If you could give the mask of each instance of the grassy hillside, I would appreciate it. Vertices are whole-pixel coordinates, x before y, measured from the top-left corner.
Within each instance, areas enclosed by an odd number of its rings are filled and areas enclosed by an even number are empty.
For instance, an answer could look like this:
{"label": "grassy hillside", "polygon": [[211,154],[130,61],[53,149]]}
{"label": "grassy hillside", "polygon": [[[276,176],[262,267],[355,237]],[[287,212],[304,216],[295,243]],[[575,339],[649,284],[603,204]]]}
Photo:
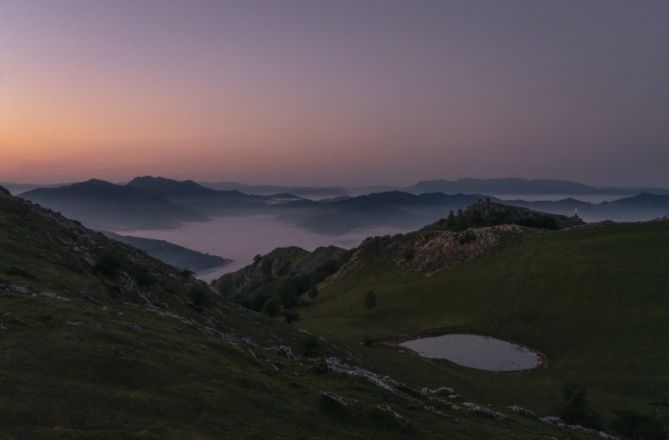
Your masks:
{"label": "grassy hillside", "polygon": [[[541,438],[552,436],[586,437],[586,433],[564,429],[496,407],[471,407],[438,400],[368,369],[356,353],[309,335],[285,323],[232,305],[190,276],[52,212],[10,196],[0,189],[0,439],[66,438],[79,439],[161,438],[166,439],[271,438],[299,439],[340,438],[443,438],[445,432],[451,438]],[[498,414],[485,411],[501,411],[508,417],[497,421]]]}
{"label": "grassy hillside", "polygon": [[[599,225],[560,231],[539,231],[522,235],[480,257],[427,276],[420,273],[398,269],[397,265],[379,258],[362,258],[356,270],[327,284],[314,304],[302,312],[302,322],[308,329],[326,334],[342,343],[371,345],[361,350],[363,358],[408,382],[450,383],[487,402],[523,404],[543,414],[552,413],[560,409],[560,388],[567,383],[578,383],[588,388],[591,404],[608,425],[615,420],[614,411],[631,409],[655,418],[666,425],[669,420],[669,377],[666,372],[669,359],[669,221],[639,224]],[[546,368],[524,373],[490,373],[456,366],[444,361],[421,359],[382,342],[402,340],[414,334],[466,332],[493,336],[527,345],[544,353],[549,361]],[[369,309],[364,306],[364,298],[370,290],[375,293],[377,306]]]}

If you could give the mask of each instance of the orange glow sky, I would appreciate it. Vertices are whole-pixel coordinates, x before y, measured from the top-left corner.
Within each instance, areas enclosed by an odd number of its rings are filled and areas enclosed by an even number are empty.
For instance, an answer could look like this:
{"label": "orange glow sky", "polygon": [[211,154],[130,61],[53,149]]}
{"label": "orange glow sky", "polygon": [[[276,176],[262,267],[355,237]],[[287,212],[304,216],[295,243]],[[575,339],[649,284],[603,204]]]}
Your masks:
{"label": "orange glow sky", "polygon": [[602,184],[669,186],[669,74],[669,1],[431,1],[220,1],[122,0],[111,2],[80,0],[0,1],[0,181],[44,183],[81,180],[93,177],[119,181],[146,174],[195,179],[298,184],[408,184],[420,179],[503,176],[564,178]]}

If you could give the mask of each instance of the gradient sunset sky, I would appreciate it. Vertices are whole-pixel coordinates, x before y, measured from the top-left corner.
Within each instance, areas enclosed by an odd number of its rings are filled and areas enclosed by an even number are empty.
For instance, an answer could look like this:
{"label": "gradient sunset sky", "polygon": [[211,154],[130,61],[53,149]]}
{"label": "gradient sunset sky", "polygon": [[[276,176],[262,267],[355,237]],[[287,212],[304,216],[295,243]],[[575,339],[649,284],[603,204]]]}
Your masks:
{"label": "gradient sunset sky", "polygon": [[408,184],[420,179],[506,176],[571,179],[596,184],[669,186],[669,1],[665,0],[393,0],[266,0],[213,1],[129,0],[0,0],[0,181],[61,182],[97,177],[118,181],[145,174],[205,180],[238,180],[254,183],[314,184]]}

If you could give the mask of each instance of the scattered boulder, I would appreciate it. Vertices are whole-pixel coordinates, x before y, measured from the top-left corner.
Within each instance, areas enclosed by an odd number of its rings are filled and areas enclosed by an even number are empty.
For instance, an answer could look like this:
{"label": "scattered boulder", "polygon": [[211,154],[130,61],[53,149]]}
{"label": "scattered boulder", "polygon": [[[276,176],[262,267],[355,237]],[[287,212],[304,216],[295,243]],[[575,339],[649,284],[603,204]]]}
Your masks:
{"label": "scattered boulder", "polygon": [[145,331],[143,327],[137,324],[133,324],[135,323],[128,325],[128,329],[132,332],[138,335],[140,335],[144,334]]}
{"label": "scattered boulder", "polygon": [[426,387],[424,387],[420,390],[420,394],[427,397],[434,396],[446,396],[451,399],[457,399],[462,397],[451,387],[443,386],[435,389],[431,389]]}
{"label": "scattered boulder", "polygon": [[345,408],[349,406],[346,400],[341,396],[335,393],[329,391],[321,392],[322,399],[328,404],[332,404],[338,407]]}
{"label": "scattered boulder", "polygon": [[465,402],[463,405],[471,412],[482,415],[497,421],[501,421],[507,418],[507,416],[499,412],[490,409],[482,405],[477,404],[469,402]]}
{"label": "scattered boulder", "polygon": [[293,352],[291,347],[287,345],[280,345],[275,348],[275,349],[279,354],[285,357],[290,360],[295,359],[295,356]]}
{"label": "scattered boulder", "polygon": [[525,416],[529,417],[536,418],[536,414],[532,411],[518,405],[513,405],[508,407],[515,413]]}
{"label": "scattered boulder", "polygon": [[128,347],[119,347],[115,350],[115,354],[119,357],[124,361],[133,363],[137,361],[137,353],[135,349]]}
{"label": "scattered boulder", "polygon": [[553,425],[562,427],[566,425],[565,421],[559,417],[555,416],[546,416],[539,419],[542,421]]}
{"label": "scattered boulder", "polygon": [[10,290],[16,293],[22,294],[26,294],[29,293],[29,289],[25,287],[13,285],[10,285],[8,290]]}
{"label": "scattered boulder", "polygon": [[49,291],[44,291],[34,295],[37,296],[52,299],[54,299],[60,301],[68,302],[70,298],[66,298]]}
{"label": "scattered boulder", "polygon": [[380,404],[376,407],[381,413],[389,417],[398,424],[404,428],[410,428],[411,424],[409,420],[392,409],[389,405],[385,404]]}
{"label": "scattered boulder", "polygon": [[388,376],[382,375],[358,366],[348,364],[337,357],[330,357],[319,360],[309,371],[322,374],[328,372],[333,372],[365,380],[375,385],[380,388],[390,392],[396,396],[407,400],[418,401],[402,390],[408,389],[405,385],[398,382]]}

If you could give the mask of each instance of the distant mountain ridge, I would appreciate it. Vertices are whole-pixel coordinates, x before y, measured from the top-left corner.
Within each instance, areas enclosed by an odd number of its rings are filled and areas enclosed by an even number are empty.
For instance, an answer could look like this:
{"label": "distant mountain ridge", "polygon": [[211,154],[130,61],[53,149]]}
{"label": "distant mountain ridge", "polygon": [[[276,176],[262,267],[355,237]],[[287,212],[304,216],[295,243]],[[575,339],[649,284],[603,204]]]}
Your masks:
{"label": "distant mountain ridge", "polygon": [[524,207],[562,215],[572,215],[577,212],[585,221],[599,221],[603,220],[628,221],[649,220],[669,216],[669,195],[661,195],[646,193],[641,193],[636,195],[619,199],[609,202],[593,203],[585,202],[570,198],[554,201],[539,201],[505,200],[505,204]]}
{"label": "distant mountain ridge", "polygon": [[457,194],[451,195],[436,193],[415,195],[407,192],[390,191],[353,197],[345,197],[315,201],[299,201],[285,204],[282,212],[283,218],[302,227],[316,232],[337,234],[372,226],[395,227],[412,229],[431,222],[440,217],[447,215],[449,211],[464,208],[487,196],[476,194]]}
{"label": "distant mountain ridge", "polygon": [[308,197],[332,197],[344,195],[349,195],[349,189],[339,186],[290,186],[263,184],[259,185],[247,184],[239,182],[229,181],[221,181],[219,182],[199,182],[199,184],[205,187],[217,190],[230,191],[238,191],[249,194],[266,195],[271,195],[279,193],[288,193]]}
{"label": "distant mountain ridge", "polygon": [[277,200],[271,196],[248,195],[237,191],[219,191],[204,187],[191,180],[179,181],[158,177],[145,176],[136,178],[124,186],[97,179],[93,179],[83,182],[51,188],[40,188],[20,194],[20,197],[61,212],[70,217],[75,218],[96,229],[119,230],[172,228],[184,222],[208,220],[212,216],[236,213],[247,213],[265,209],[277,201],[294,200],[289,194],[282,194]]}
{"label": "distant mountain ridge", "polygon": [[265,207],[272,197],[267,196],[251,195],[234,190],[229,191],[217,190],[205,187],[191,180],[178,181],[161,177],[142,176],[132,180],[125,186],[137,189],[149,194],[160,197],[171,202],[181,204],[206,215],[218,215],[224,213],[230,213],[234,211],[246,211],[250,209]]}
{"label": "distant mountain ridge", "polygon": [[353,187],[333,186],[293,186],[271,185],[251,185],[238,182],[227,181],[223,182],[201,182],[200,184],[207,187],[220,190],[236,190],[252,194],[268,194],[286,192],[307,197],[325,197],[356,196],[374,193],[394,191],[408,192],[416,194],[439,192],[450,194],[457,193],[475,193],[495,195],[557,195],[561,194],[580,195],[633,195],[644,192],[659,194],[669,194],[669,188],[649,187],[633,187],[595,186],[567,180],[555,179],[529,179],[508,177],[510,178],[482,178],[442,179],[424,180],[408,186],[374,185]]}
{"label": "distant mountain ridge", "polygon": [[173,227],[182,222],[189,221],[204,221],[208,217],[186,207],[176,204],[157,196],[143,192],[132,187],[119,185],[97,179],[92,179],[87,181],[59,187],[37,189],[21,194],[20,197],[61,212],[66,216],[77,219],[92,227],[100,229],[136,229]]}
{"label": "distant mountain ridge", "polygon": [[[315,200],[302,198],[291,193],[282,193],[267,195],[251,195],[235,190],[217,190],[203,186],[192,180],[180,181],[159,177],[142,176],[134,179],[124,186],[96,179],[84,182],[52,188],[41,188],[23,193],[21,197],[62,212],[94,228],[112,230],[172,228],[184,222],[207,220],[212,217],[235,215],[273,215],[284,221],[318,233],[340,234],[367,227],[415,228],[447,216],[450,211],[466,208],[481,200],[501,201],[490,193],[466,191],[447,194],[439,191],[418,193],[396,190],[353,196],[340,196]],[[571,216],[577,211],[585,221],[613,220],[618,221],[648,220],[669,215],[669,194],[642,193],[610,202],[592,203],[571,198],[553,201],[505,200],[506,204],[562,215]],[[463,179],[459,181],[438,181],[419,184],[413,190],[421,188],[431,189],[435,185],[471,190],[485,188],[501,191],[531,191],[530,184],[542,192],[551,191],[585,192],[590,187],[565,181],[531,181],[520,179]]]}
{"label": "distant mountain ridge", "polygon": [[650,192],[660,194],[669,194],[669,188],[640,188],[618,187],[598,187],[565,180],[508,178],[488,179],[464,178],[456,180],[447,180],[443,179],[422,181],[402,189],[414,193],[436,192],[453,193],[457,192],[468,193],[482,193],[494,195],[512,194],[527,195],[570,194],[577,195],[632,195],[644,192]]}
{"label": "distant mountain ridge", "polygon": [[[196,185],[209,189],[220,191],[235,191],[249,195],[261,195],[266,196],[281,193],[288,193],[305,197],[319,198],[362,195],[374,193],[393,191],[411,192],[415,194],[432,192],[455,193],[480,193],[494,195],[557,195],[561,194],[578,195],[634,195],[645,192],[657,194],[669,194],[669,188],[661,187],[595,186],[567,180],[554,179],[496,178],[468,178],[457,179],[440,179],[424,180],[408,186],[372,185],[352,187],[336,186],[305,186],[262,184],[250,184],[233,181],[225,181],[211,182],[187,180],[182,182],[191,186]],[[39,188],[64,186],[70,183],[48,184],[16,183],[1,183],[14,194]],[[178,182],[177,180],[159,177],[144,176],[133,179],[130,183],[146,184],[148,179],[153,179],[155,183]]]}

